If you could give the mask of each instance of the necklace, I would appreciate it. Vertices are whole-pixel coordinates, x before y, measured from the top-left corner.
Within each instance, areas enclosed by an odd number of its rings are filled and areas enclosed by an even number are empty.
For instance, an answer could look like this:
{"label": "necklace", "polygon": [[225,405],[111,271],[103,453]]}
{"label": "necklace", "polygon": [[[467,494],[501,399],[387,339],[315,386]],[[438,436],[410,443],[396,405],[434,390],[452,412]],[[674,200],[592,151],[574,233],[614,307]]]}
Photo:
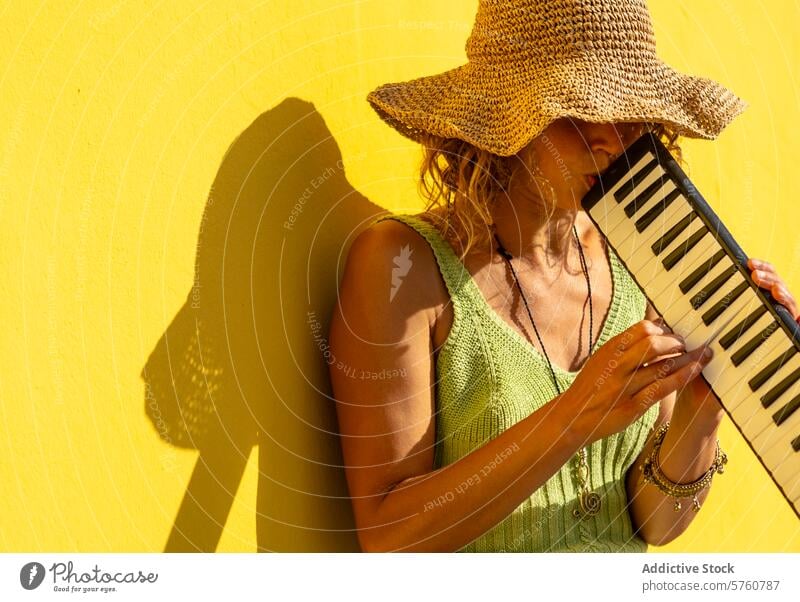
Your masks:
{"label": "necklace", "polygon": [[[587,516],[594,516],[600,511],[601,499],[598,493],[589,491],[587,484],[589,473],[586,448],[582,447],[576,456],[577,464],[575,473],[579,486],[580,494],[578,500],[578,507],[573,510],[573,516],[577,519],[581,519]],[[561,390],[551,362],[532,316],[528,303],[511,262],[512,255],[504,248],[495,230],[494,235],[499,254],[504,258],[512,274],[513,278],[521,296],[533,328],[548,364],[556,390],[561,394]],[[586,279],[589,303],[589,323],[588,352],[590,357],[592,352],[593,314],[591,287],[589,274],[577,229],[573,223],[573,233],[578,248],[582,269]]]}

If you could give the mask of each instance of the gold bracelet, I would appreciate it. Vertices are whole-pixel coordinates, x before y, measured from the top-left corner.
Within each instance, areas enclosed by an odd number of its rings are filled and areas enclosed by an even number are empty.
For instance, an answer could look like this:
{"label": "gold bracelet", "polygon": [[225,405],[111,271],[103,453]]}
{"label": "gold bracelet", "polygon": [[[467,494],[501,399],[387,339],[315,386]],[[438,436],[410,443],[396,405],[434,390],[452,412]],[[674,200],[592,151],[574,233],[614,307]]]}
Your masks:
{"label": "gold bracelet", "polygon": [[666,422],[656,433],[653,446],[650,456],[646,459],[641,469],[644,474],[644,481],[655,484],[664,494],[675,498],[674,511],[679,512],[682,506],[679,498],[693,498],[693,511],[698,512],[701,504],[697,498],[697,494],[710,485],[714,473],[724,473],[724,466],[727,462],[727,454],[720,447],[718,438],[716,444],[715,458],[707,472],[699,478],[689,483],[680,483],[674,482],[667,478],[662,471],[659,462],[659,452],[670,423]]}

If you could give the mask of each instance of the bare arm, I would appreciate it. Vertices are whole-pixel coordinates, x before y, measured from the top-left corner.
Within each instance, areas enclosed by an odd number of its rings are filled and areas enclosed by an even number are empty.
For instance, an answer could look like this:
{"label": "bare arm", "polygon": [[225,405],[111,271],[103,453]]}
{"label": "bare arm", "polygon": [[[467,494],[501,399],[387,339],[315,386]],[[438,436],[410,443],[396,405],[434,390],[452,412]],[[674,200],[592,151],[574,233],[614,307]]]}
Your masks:
{"label": "bare arm", "polygon": [[[431,249],[421,237],[404,225],[388,220],[370,228],[353,241],[330,331],[332,356],[330,367],[347,476],[360,544],[365,551],[456,551],[499,523],[548,479],[579,449],[578,440],[562,427],[570,422],[564,414],[561,396],[461,459],[434,471],[435,403],[435,377],[432,356],[431,330],[435,322],[432,291],[443,286]],[[393,260],[403,246],[410,245],[412,266],[390,301]],[[359,378],[359,374],[379,374],[384,370],[397,375],[387,379]]]}
{"label": "bare arm", "polygon": [[[682,404],[676,409],[676,393],[672,392],[660,402],[660,411],[647,442],[626,476],[626,485],[630,503],[630,512],[635,528],[643,539],[652,545],[663,545],[673,540],[686,530],[697,514],[692,508],[691,500],[681,500],[682,508],[678,513],[673,510],[674,499],[664,495],[655,485],[644,483],[641,467],[651,452],[655,431],[666,421],[672,421],[662,445],[658,458],[664,473],[669,479],[678,482],[688,482],[697,479],[708,470],[714,459],[718,427],[724,414],[723,408],[700,415],[686,409],[686,405]],[[646,317],[651,320],[657,319],[658,315],[649,303]],[[698,501],[702,504],[708,494],[708,488],[697,494]]]}

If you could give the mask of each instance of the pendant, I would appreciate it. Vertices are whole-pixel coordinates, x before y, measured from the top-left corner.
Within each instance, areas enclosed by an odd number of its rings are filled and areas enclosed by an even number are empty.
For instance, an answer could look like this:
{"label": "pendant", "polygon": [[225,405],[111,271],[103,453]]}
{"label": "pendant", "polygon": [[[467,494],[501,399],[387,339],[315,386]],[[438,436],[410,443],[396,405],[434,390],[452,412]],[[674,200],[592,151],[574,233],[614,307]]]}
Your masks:
{"label": "pendant", "polygon": [[599,513],[601,506],[601,498],[599,494],[595,492],[591,492],[587,490],[583,490],[580,495],[579,500],[579,508],[573,509],[573,515],[577,518],[582,518],[586,516],[593,516]]}
{"label": "pendant", "polygon": [[[693,497],[692,508],[695,513],[699,512],[701,505],[695,493]],[[675,512],[679,512],[682,507],[681,501],[675,498],[675,502],[673,508]]]}

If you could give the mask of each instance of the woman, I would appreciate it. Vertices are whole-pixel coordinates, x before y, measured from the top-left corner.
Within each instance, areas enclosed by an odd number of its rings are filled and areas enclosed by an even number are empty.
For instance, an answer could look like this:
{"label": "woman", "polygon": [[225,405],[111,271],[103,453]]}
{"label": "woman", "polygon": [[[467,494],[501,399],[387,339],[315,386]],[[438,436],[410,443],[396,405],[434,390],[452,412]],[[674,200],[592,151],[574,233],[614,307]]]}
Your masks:
{"label": "woman", "polygon": [[[681,338],[659,323],[657,314],[579,205],[594,178],[648,128],[676,149],[676,134],[713,139],[746,105],[717,83],[679,74],[659,61],[645,2],[538,1],[514,2],[481,1],[467,48],[468,64],[445,73],[378,88],[367,97],[382,119],[423,146],[422,187],[431,204],[421,215],[383,216],[358,236],[351,247],[331,330],[331,372],[348,481],[360,543],[365,551],[639,551],[671,541],[687,528],[726,459],[715,436],[724,412],[699,375],[707,360],[702,349],[686,349]],[[798,306],[771,265],[752,260],[753,277],[799,317]],[[703,479],[684,500],[678,499],[678,485]],[[642,478],[656,470],[660,484]]]}

